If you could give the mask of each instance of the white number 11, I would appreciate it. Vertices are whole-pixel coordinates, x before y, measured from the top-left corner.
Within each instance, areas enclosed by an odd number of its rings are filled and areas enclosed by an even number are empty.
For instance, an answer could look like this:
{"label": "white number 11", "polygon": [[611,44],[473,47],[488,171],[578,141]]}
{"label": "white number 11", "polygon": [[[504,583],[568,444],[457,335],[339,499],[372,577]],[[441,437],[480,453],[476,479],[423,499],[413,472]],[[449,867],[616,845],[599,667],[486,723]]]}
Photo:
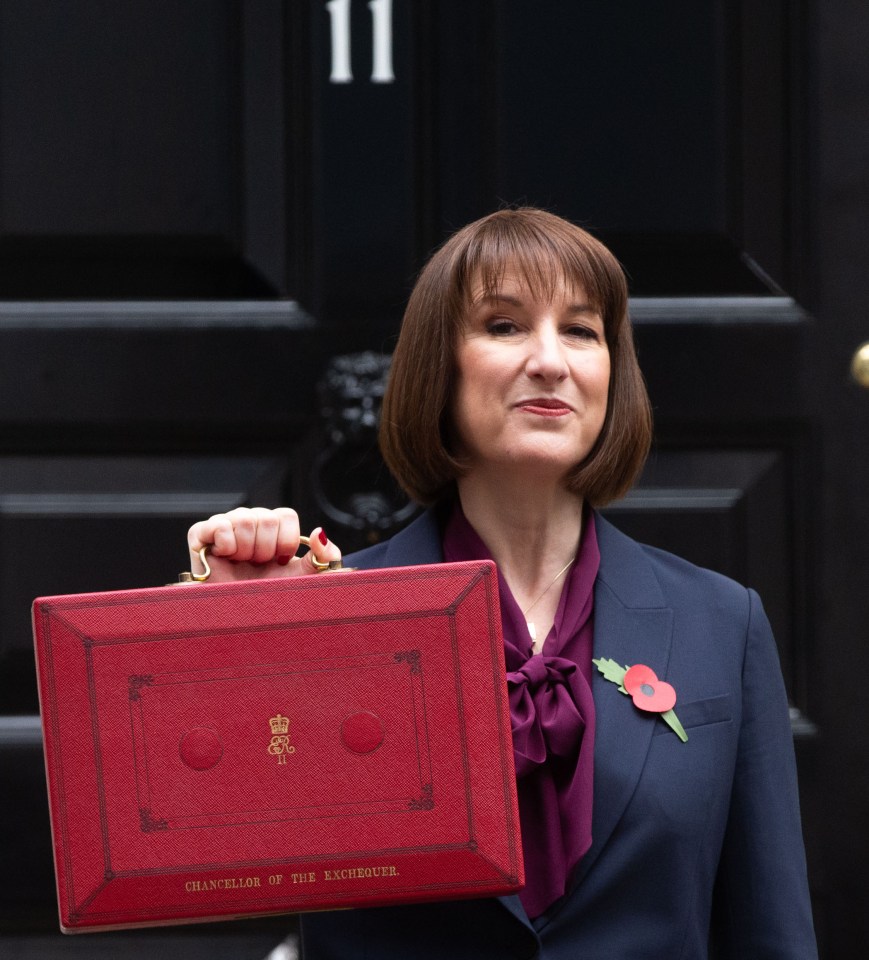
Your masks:
{"label": "white number 11", "polygon": [[[353,81],[351,62],[351,29],[350,24],[351,0],[330,0],[325,4],[330,17],[331,37],[331,64],[330,83],[349,83]],[[372,16],[372,38],[373,50],[371,83],[390,83],[394,81],[392,57],[392,0],[371,0],[367,4]]]}

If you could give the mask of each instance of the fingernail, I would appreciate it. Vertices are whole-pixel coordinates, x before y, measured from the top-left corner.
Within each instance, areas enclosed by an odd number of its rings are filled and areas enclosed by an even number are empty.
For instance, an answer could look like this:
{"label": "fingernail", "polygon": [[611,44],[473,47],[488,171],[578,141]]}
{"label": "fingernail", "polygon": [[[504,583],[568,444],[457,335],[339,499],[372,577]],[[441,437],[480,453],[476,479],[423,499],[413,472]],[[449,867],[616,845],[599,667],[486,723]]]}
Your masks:
{"label": "fingernail", "polygon": [[318,535],[321,544],[325,546],[328,542],[328,538],[324,530],[323,531],[322,527]]}
{"label": "fingernail", "polygon": [[281,555],[276,558],[276,562],[280,565],[286,565],[290,562],[291,558],[289,555]]}

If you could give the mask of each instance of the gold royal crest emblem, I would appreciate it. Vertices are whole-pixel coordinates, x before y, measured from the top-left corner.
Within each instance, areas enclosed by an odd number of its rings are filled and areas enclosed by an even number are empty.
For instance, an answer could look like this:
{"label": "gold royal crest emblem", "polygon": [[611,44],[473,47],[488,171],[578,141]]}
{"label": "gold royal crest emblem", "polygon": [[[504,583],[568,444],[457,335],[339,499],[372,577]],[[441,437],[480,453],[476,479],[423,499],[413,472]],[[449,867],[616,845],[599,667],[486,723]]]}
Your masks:
{"label": "gold royal crest emblem", "polygon": [[287,755],[295,752],[295,747],[289,743],[289,719],[279,713],[270,719],[271,738],[268,748],[268,753],[277,757],[279,765],[285,765],[287,761]]}

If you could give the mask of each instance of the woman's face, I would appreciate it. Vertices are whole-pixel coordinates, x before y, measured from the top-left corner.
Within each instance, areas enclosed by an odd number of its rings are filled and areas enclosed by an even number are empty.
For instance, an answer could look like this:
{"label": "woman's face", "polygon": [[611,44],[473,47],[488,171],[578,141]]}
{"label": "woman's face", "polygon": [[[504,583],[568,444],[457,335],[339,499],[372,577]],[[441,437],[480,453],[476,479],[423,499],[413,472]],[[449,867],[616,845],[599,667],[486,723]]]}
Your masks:
{"label": "woman's face", "polygon": [[452,410],[460,451],[468,458],[471,471],[495,467],[517,469],[537,479],[560,479],[590,452],[604,424],[610,376],[610,358],[601,316],[590,305],[583,289],[560,283],[549,302],[536,301],[518,275],[508,268],[494,296],[486,296],[480,283],[474,291],[456,349],[457,388]]}

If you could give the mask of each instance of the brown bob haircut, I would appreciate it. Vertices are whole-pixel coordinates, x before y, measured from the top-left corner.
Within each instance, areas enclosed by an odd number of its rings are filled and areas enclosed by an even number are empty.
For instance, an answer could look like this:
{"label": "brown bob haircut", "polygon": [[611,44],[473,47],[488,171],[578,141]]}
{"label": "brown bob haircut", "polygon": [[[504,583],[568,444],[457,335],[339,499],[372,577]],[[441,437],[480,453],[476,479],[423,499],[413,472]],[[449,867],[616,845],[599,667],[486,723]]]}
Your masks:
{"label": "brown bob haircut", "polygon": [[507,266],[516,271],[535,299],[548,302],[560,283],[581,288],[603,319],[611,366],[607,410],[602,431],[590,453],[566,474],[566,487],[597,507],[623,496],[635,481],[647,457],[652,435],[651,411],[644,381],[638,365],[628,313],[627,283],[620,265],[607,248],[583,229],[550,213],[534,208],[503,209],[463,227],[443,244],[424,267],[411,293],[394,355],[382,409],[380,443],[384,459],[403,489],[417,502],[430,506],[447,496],[467,468],[451,443],[451,408],[456,379],[456,348],[475,287],[490,296],[498,290]]}

